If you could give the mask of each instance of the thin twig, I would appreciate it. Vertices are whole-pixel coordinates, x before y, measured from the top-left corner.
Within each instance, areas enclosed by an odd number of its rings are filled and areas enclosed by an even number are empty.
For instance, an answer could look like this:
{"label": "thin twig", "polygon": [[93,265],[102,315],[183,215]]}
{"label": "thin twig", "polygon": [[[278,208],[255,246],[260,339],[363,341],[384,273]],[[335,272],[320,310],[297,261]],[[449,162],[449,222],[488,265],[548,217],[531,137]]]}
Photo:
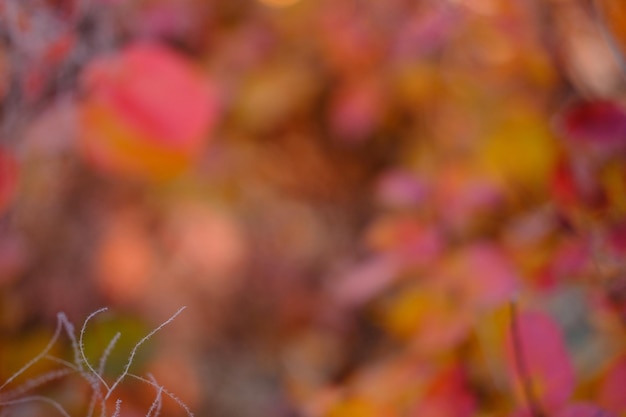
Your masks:
{"label": "thin twig", "polygon": [[95,409],[95,403],[97,399],[103,400],[103,395],[99,384],[93,378],[90,373],[80,369],[77,365],[73,363],[57,357],[46,355],[44,358],[53,362],[60,364],[77,373],[84,379],[89,383],[93,390],[92,398],[91,398],[89,407],[87,417],[92,417]]}
{"label": "thin twig", "polygon": [[148,376],[153,383],[159,387],[155,398],[146,416],[147,417],[157,417],[159,416],[162,404],[162,399],[163,387],[160,385],[158,383],[152,374],[148,374]]}
{"label": "thin twig", "polygon": [[97,401],[103,399],[102,394],[101,392],[94,391],[92,394],[89,404],[87,415],[87,417],[92,417],[96,408]]}
{"label": "thin twig", "polygon": [[[163,393],[178,404],[187,413],[188,417],[194,417],[194,415],[186,404],[179,398],[174,394],[163,388],[162,391]],[[156,384],[152,381],[143,377],[130,373],[127,376],[146,383],[158,389],[160,388],[158,384]]]}
{"label": "thin twig", "polygon": [[23,384],[8,392],[0,393],[0,402],[13,399],[37,387],[45,384],[54,380],[62,378],[75,372],[73,369],[58,369],[57,370],[51,371],[30,379]]}
{"label": "thin twig", "polygon": [[82,326],[79,338],[79,348],[81,355],[83,361],[87,367],[100,383],[102,383],[108,391],[109,386],[99,373],[94,369],[88,360],[85,353],[84,344],[84,336],[87,324],[94,316],[107,310],[106,306],[92,313],[87,317]]}
{"label": "thin twig", "polygon": [[128,373],[133,361],[137,351],[140,346],[148,340],[165,326],[174,320],[174,319],[187,307],[183,306],[175,313],[168,319],[152,331],[138,342],[134,347],[131,352],[127,363],[122,373],[109,389],[105,396],[105,400],[109,398],[109,397],[117,386],[121,383]]}
{"label": "thin twig", "polygon": [[[29,380],[12,390],[0,395],[0,416],[6,415],[4,406],[10,406],[35,401],[44,402],[51,405],[64,417],[71,417],[61,404],[47,397],[36,395],[32,395],[16,399],[11,399],[50,381],[72,374],[77,373],[89,383],[93,390],[87,416],[92,417],[100,399],[100,417],[107,417],[106,404],[114,389],[122,382],[125,377],[129,377],[151,385],[157,390],[156,396],[148,412],[147,417],[158,417],[161,413],[163,394],[169,397],[185,410],[189,417],[193,417],[193,414],[184,402],[157,383],[153,376],[149,375],[149,379],[130,373],[129,371],[139,347],[165,326],[175,319],[186,307],[182,307],[168,319],[149,333],[136,344],[130,353],[128,361],[122,373],[109,388],[102,376],[107,359],[122,334],[118,332],[110,341],[100,358],[97,372],[87,359],[84,348],[84,337],[87,325],[94,316],[107,309],[101,309],[89,315],[83,324],[79,337],[77,340],[74,326],[62,312],[57,315],[57,327],[51,339],[43,350],[34,358],[16,372],[0,386],[0,390],[12,382],[41,359],[49,360],[63,366],[64,368],[45,373]],[[64,329],[67,334],[74,354],[74,363],[48,354]],[[119,417],[121,413],[121,400],[117,399],[115,405],[115,410],[112,417]],[[105,396],[102,391],[102,383],[107,389]]]}
{"label": "thin twig", "polygon": [[38,401],[47,403],[51,405],[61,414],[65,417],[71,417],[61,404],[45,396],[33,395],[34,396],[29,396],[14,400],[8,401],[0,402],[0,406],[8,406],[21,404],[25,403]]}
{"label": "thin twig", "polygon": [[63,325],[69,338],[71,342],[72,350],[74,354],[74,362],[79,371],[83,372],[84,370],[82,364],[82,356],[80,352],[80,347],[75,335],[75,330],[73,325],[64,313],[59,313],[59,319]]}
{"label": "thin twig", "polygon": [[122,401],[121,399],[117,399],[115,405],[115,409],[114,413],[112,417],[119,417],[121,412],[121,405]]}
{"label": "thin twig", "polygon": [[98,375],[103,376],[106,365],[107,360],[120,337],[121,337],[121,333],[117,332],[111,340],[104,351],[100,359],[98,369]]}

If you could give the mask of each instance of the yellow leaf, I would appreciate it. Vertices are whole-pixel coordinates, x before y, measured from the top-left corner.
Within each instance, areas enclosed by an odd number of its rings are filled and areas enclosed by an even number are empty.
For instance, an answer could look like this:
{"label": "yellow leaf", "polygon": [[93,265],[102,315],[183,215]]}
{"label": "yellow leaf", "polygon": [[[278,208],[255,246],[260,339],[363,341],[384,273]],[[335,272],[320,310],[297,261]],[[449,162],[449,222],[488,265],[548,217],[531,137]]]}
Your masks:
{"label": "yellow leaf", "polygon": [[555,166],[557,157],[557,145],[546,124],[537,116],[530,114],[520,114],[506,119],[496,127],[479,148],[477,158],[479,166],[505,186],[517,186],[532,190],[536,189],[544,190],[548,179]]}

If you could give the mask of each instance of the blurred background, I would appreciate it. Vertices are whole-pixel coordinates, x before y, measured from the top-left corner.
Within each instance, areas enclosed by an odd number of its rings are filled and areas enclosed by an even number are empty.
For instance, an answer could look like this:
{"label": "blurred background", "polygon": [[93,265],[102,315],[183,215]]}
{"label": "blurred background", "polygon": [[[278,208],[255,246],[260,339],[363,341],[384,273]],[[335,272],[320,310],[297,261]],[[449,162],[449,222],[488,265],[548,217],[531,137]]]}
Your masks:
{"label": "blurred background", "polygon": [[[64,312],[79,330],[88,314],[106,305],[110,310],[94,318],[85,332],[85,349],[95,364],[116,331],[123,333],[109,357],[105,378],[116,379],[135,343],[184,305],[187,309],[141,348],[132,369],[137,374],[150,373],[198,416],[443,417],[556,415],[575,402],[593,403],[616,416],[626,416],[626,335],[626,164],[626,6],[619,0],[342,0],[2,0],[0,10],[0,384],[41,351],[53,333],[58,312]],[[32,389],[61,402],[72,416],[87,415],[90,387],[70,374]],[[118,388],[122,417],[145,416],[155,395],[152,386],[128,382]],[[43,416],[55,412],[48,404],[28,402],[0,409],[1,416]],[[63,335],[53,350],[58,357],[71,358],[71,342]],[[162,415],[186,415],[176,402],[164,399]],[[45,359],[21,380],[59,366]],[[525,353],[529,376],[521,372],[515,357]],[[535,401],[519,386],[535,384]],[[13,399],[6,388],[0,402]]]}

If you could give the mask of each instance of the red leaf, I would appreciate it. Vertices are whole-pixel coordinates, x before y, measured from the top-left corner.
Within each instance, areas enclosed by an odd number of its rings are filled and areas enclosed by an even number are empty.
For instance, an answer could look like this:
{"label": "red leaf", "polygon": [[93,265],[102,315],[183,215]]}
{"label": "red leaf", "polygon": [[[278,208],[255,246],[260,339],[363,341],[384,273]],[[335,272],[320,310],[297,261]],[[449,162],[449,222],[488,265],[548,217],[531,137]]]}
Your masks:
{"label": "red leaf", "polygon": [[588,144],[599,150],[609,151],[626,146],[626,110],[618,103],[606,100],[597,100],[577,103],[569,107],[560,117],[558,124],[560,129],[567,139],[580,144]]}
{"label": "red leaf", "polygon": [[82,106],[82,141],[84,155],[98,167],[110,172],[149,178],[166,179],[183,171],[202,150],[214,121],[217,111],[216,98],[209,83],[189,62],[166,47],[148,43],[140,43],[129,46],[119,54],[100,58],[89,65],[83,76],[86,98]]}
{"label": "red leaf", "polygon": [[128,47],[119,55],[103,58],[91,64],[85,75],[86,85],[91,94],[91,99],[107,105],[121,117],[164,144],[176,147],[187,147],[194,144],[211,123],[214,115],[214,107],[209,86],[184,58],[164,47],[154,44],[142,43]]}
{"label": "red leaf", "polygon": [[625,393],[626,381],[626,356],[625,356],[613,364],[601,384],[598,396],[598,402],[609,410],[618,414],[622,414],[626,412],[626,397]]}

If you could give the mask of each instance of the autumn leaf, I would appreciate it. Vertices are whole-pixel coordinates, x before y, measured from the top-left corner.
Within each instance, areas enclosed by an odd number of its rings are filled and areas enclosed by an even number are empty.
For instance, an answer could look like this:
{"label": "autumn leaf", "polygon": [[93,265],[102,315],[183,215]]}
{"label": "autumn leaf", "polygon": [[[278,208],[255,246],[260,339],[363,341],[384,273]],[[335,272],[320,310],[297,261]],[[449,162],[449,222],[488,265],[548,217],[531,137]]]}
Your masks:
{"label": "autumn leaf", "polygon": [[478,150],[477,161],[480,167],[489,175],[506,186],[524,187],[524,189],[540,189],[545,187],[545,179],[552,171],[557,161],[557,145],[548,128],[547,124],[538,115],[526,110],[519,109],[519,114],[510,115],[497,125],[484,141]]}
{"label": "autumn leaf", "polygon": [[519,397],[525,406],[531,409],[550,410],[557,409],[566,404],[573,392],[575,384],[574,369],[560,329],[556,323],[547,315],[537,312],[527,312],[517,313],[517,309],[513,309],[513,314],[511,326],[507,342],[507,352],[509,377]]}
{"label": "autumn leaf", "polygon": [[159,179],[171,177],[185,169],[203,148],[216,115],[216,97],[209,82],[181,56],[163,46],[146,43],[131,44],[118,54],[102,57],[88,64],[82,78],[86,96],[81,108],[82,134],[81,141],[85,156],[98,167],[110,172],[138,177]]}
{"label": "autumn leaf", "polygon": [[567,107],[557,118],[557,129],[565,139],[573,144],[605,154],[609,154],[626,146],[626,109],[620,104],[614,101],[604,100],[593,100],[577,102]]}

